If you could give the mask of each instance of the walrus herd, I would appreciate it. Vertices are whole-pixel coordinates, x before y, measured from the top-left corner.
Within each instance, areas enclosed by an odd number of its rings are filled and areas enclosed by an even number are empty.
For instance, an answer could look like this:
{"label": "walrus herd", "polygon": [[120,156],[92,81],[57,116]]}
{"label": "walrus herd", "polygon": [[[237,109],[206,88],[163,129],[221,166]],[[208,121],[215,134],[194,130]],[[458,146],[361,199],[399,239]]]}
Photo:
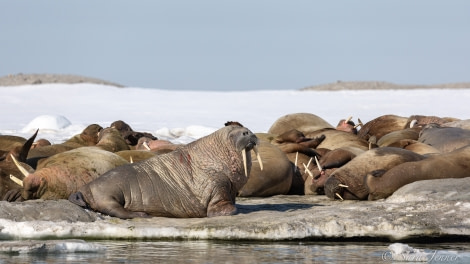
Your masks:
{"label": "walrus herd", "polygon": [[230,121],[213,133],[187,144],[175,144],[157,138],[150,133],[133,131],[129,125],[120,119],[105,128],[97,124],[91,124],[80,133],[60,144],[51,144],[46,138],[36,139],[38,130],[28,139],[12,135],[0,135],[0,195],[5,202],[20,202],[32,199],[66,199],[79,206],[119,218],[151,217],[155,216],[187,218],[192,217],[207,217],[237,214],[236,197],[263,197],[277,195],[324,195],[334,200],[374,200],[386,198],[404,185],[421,180],[470,177],[470,121],[447,117],[413,115],[408,117],[393,115],[384,115],[364,123],[358,118],[357,124],[350,117],[339,121],[335,127],[312,113],[293,113],[281,117],[275,121],[266,133],[254,133],[237,121]]}

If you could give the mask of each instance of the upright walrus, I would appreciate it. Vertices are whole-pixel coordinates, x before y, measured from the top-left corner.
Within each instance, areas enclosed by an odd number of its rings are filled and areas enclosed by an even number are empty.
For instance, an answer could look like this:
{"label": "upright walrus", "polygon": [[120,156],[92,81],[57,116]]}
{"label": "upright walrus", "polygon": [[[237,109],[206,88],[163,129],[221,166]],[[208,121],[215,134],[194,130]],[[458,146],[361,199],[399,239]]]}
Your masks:
{"label": "upright walrus", "polygon": [[197,140],[168,153],[156,156],[140,162],[122,166],[110,171],[93,181],[85,185],[68,198],[71,202],[109,215],[124,218],[158,216],[187,218],[226,215],[236,214],[235,199],[238,191],[247,181],[247,177],[251,169],[251,160],[250,149],[257,149],[258,138],[247,128],[236,125],[228,125],[207,136]]}

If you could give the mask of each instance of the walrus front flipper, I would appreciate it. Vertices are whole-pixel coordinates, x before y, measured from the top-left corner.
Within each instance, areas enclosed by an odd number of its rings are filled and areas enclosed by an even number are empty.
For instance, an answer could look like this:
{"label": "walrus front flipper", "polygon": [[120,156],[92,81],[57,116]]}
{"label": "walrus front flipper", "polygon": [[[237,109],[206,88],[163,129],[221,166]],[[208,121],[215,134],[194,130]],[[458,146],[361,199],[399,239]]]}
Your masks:
{"label": "walrus front flipper", "polygon": [[21,202],[26,200],[21,196],[22,190],[20,189],[12,189],[7,192],[2,199],[3,201],[14,202]]}
{"label": "walrus front flipper", "polygon": [[122,219],[143,218],[147,218],[151,217],[151,216],[144,212],[136,212],[130,211],[126,209],[116,202],[117,203],[112,205],[108,203],[106,207],[106,208],[98,210],[102,213],[113,217],[117,217]]}
{"label": "walrus front flipper", "polygon": [[69,201],[84,208],[88,208],[88,207],[87,203],[86,203],[82,193],[80,192],[76,192],[71,194],[68,199]]}

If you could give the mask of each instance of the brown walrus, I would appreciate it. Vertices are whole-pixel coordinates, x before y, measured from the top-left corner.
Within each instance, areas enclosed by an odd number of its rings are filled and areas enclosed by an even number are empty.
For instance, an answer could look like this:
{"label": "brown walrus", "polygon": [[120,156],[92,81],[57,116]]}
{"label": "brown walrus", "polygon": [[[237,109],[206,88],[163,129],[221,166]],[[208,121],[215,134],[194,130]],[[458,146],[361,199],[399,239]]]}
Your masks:
{"label": "brown walrus", "polygon": [[394,167],[389,170],[367,175],[365,183],[369,193],[368,200],[375,200],[388,197],[401,187],[409,183],[421,180],[439,179],[448,178],[459,178],[470,177],[470,145],[447,153],[432,155],[425,159],[417,161],[404,163]]}
{"label": "brown walrus", "polygon": [[259,140],[258,149],[260,155],[263,159],[263,170],[258,162],[253,161],[251,170],[247,182],[239,191],[238,196],[243,197],[264,197],[284,194],[288,194],[292,184],[294,170],[293,165],[288,159],[286,154],[276,146],[264,140]]}
{"label": "brown walrus", "polygon": [[319,148],[329,149],[332,150],[337,148],[346,147],[354,147],[362,149],[367,150],[371,147],[369,143],[365,140],[360,138],[355,134],[349,132],[341,131],[341,130],[325,128],[326,129],[321,129],[304,135],[309,138],[315,138],[323,134],[324,140],[316,147]]}
{"label": "brown walrus", "polygon": [[31,149],[28,155],[27,159],[36,159],[45,158],[61,152],[84,146],[92,146],[98,143],[98,136],[99,132],[103,129],[100,125],[95,124],[91,124],[84,129],[80,134],[76,135],[62,143],[58,144],[54,144],[37,148]]}
{"label": "brown walrus", "polygon": [[293,114],[288,114],[281,117],[276,120],[269,129],[267,133],[278,135],[282,134],[287,131],[294,129],[298,130],[306,134],[315,131],[319,129],[328,128],[333,128],[333,126],[319,116],[309,113],[291,113]]}
{"label": "brown walrus", "polygon": [[124,138],[123,138],[118,130],[112,127],[109,127],[104,129],[99,132],[98,142],[96,143],[96,147],[112,152],[116,152],[130,149],[129,145],[126,142]]}
{"label": "brown walrus", "polygon": [[326,152],[318,161],[320,166],[315,166],[311,171],[311,177],[306,178],[304,186],[305,186],[304,191],[305,195],[320,194],[324,194],[324,185],[326,181],[333,172],[337,169],[341,167],[350,161],[358,155],[362,154],[364,150],[358,148],[350,147],[342,147]]}
{"label": "brown walrus", "polygon": [[116,129],[120,132],[121,135],[129,146],[133,146],[137,145],[140,138],[145,137],[149,138],[152,140],[157,140],[157,137],[153,136],[151,133],[145,132],[138,132],[133,130],[130,126],[130,125],[125,122],[121,120],[120,120],[112,122],[110,126]]}
{"label": "brown walrus", "polygon": [[396,115],[383,115],[376,118],[365,123],[358,132],[358,137],[367,141],[372,137],[374,137],[378,140],[383,136],[393,131],[404,129],[408,121],[409,118]]}
{"label": "brown walrus", "polygon": [[452,151],[470,144],[470,130],[464,129],[457,127],[443,127],[438,124],[432,123],[425,126],[421,131],[419,136],[418,141],[429,145],[435,148],[444,153]]}
{"label": "brown walrus", "polygon": [[324,188],[326,196],[332,199],[338,199],[361,200],[367,199],[369,193],[364,183],[364,179],[366,175],[375,171],[386,170],[390,169],[399,164],[410,161],[416,161],[424,159],[424,156],[404,149],[389,147],[382,147],[369,150],[357,156],[347,163],[332,173],[325,183]]}
{"label": "brown walrus", "polygon": [[251,155],[245,153],[257,148],[258,138],[247,128],[236,125],[229,125],[166,154],[159,155],[137,163],[121,166],[106,173],[97,179],[87,184],[69,197],[70,202],[110,215],[121,218],[147,217],[152,216],[181,217],[208,217],[222,215],[231,215],[236,213],[235,199],[238,192],[246,182],[251,168]]}
{"label": "brown walrus", "polygon": [[76,192],[80,187],[98,177],[104,173],[114,168],[129,163],[125,159],[115,154],[97,147],[81,147],[54,155],[46,159],[40,164],[41,168],[30,174],[26,175],[22,182],[23,188],[18,188],[7,193],[3,199],[9,201],[21,201],[33,199],[43,199],[47,200],[56,199],[67,199],[71,193]]}
{"label": "brown walrus", "polygon": [[[18,186],[15,182],[10,179],[10,175],[20,175],[21,173],[19,169],[15,164],[13,160],[15,158],[20,162],[25,163],[28,152],[32,145],[37,135],[38,129],[32,136],[21,145],[14,144],[9,146],[12,148],[7,152],[3,153],[0,157],[0,198],[4,196],[8,191],[18,188]],[[34,171],[28,164],[23,164],[23,165],[27,171]]]}
{"label": "brown walrus", "polygon": [[433,154],[440,153],[440,151],[433,147],[427,144],[420,142],[416,140],[407,139],[403,139],[398,141],[397,141],[389,145],[389,147],[394,147],[406,149],[422,155]]}

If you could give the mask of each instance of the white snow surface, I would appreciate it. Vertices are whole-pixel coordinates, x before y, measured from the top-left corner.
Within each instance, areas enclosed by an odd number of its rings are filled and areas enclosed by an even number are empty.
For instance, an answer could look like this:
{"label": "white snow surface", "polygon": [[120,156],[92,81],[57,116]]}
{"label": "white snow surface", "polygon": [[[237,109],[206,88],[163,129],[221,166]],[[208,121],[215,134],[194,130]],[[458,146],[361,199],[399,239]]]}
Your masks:
{"label": "white snow surface", "polygon": [[316,114],[334,126],[340,120],[352,115],[355,122],[359,117],[364,123],[384,114],[393,114],[407,117],[413,115],[430,115],[468,119],[470,94],[470,89],[365,90],[321,91],[302,91],[292,90],[270,91],[217,92],[209,91],[174,91],[133,87],[127,88],[118,88],[111,86],[84,83],[82,84],[54,84],[28,85],[9,87],[0,87],[0,111],[3,113],[0,118],[0,135],[12,134],[28,137],[39,127],[38,138],[47,138],[53,143],[58,143],[81,132],[87,125],[95,123],[107,128],[113,121],[122,120],[129,124],[136,131],[149,132],[162,139],[167,139],[179,143],[186,143],[210,133],[223,126],[226,121],[238,121],[254,132],[267,132],[271,126],[279,117],[293,113],[304,112]]}

